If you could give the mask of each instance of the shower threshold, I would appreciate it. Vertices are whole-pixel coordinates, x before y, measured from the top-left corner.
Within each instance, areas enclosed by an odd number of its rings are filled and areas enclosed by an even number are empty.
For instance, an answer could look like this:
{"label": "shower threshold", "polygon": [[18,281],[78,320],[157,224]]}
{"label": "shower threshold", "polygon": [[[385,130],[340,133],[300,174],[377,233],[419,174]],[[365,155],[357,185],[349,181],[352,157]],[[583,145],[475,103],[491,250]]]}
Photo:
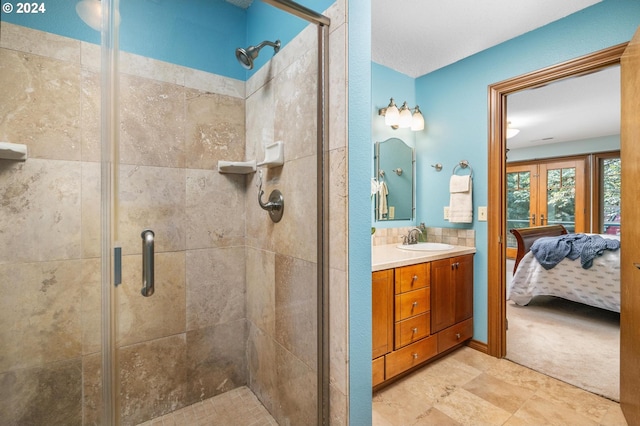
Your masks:
{"label": "shower threshold", "polygon": [[249,388],[243,386],[227,392],[142,423],[138,426],[175,425],[191,425],[206,426],[210,425],[265,426],[277,426],[278,424]]}

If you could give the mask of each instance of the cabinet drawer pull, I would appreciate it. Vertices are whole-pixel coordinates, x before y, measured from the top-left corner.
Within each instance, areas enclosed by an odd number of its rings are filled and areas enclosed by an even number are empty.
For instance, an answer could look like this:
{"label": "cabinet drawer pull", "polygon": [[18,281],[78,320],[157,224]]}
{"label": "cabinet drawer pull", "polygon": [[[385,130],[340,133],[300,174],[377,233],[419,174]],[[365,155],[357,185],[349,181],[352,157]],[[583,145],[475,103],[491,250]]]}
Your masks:
{"label": "cabinet drawer pull", "polygon": [[413,327],[415,328],[412,328],[412,333],[415,334],[418,332],[418,328],[417,327]]}
{"label": "cabinet drawer pull", "polygon": [[415,300],[412,304],[413,307],[416,307],[418,304],[417,300],[416,302]]}
{"label": "cabinet drawer pull", "polygon": [[412,354],[413,358],[414,359],[418,359],[419,356],[418,353],[414,353]]}
{"label": "cabinet drawer pull", "polygon": [[412,281],[417,281],[418,280],[418,276],[416,275],[414,275],[412,279],[414,280]]}
{"label": "cabinet drawer pull", "polygon": [[458,340],[461,338],[461,334],[460,333],[456,333],[456,335],[455,335]]}

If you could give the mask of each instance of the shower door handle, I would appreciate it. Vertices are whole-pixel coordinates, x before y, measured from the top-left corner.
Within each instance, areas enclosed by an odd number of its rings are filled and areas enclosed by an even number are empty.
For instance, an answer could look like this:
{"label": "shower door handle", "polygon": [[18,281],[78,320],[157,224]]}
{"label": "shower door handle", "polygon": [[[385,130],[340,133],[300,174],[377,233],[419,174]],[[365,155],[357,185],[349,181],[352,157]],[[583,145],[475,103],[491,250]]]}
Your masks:
{"label": "shower door handle", "polygon": [[154,291],[154,239],[155,233],[151,230],[147,229],[141,233],[142,241],[142,283],[143,287],[141,292],[143,296],[148,297],[153,295]]}

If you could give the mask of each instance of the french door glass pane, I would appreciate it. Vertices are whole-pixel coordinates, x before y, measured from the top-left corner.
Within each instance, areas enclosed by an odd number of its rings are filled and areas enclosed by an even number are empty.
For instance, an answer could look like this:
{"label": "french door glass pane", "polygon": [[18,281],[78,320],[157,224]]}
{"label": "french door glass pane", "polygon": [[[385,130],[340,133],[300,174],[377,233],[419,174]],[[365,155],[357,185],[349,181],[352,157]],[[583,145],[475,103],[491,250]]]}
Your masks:
{"label": "french door glass pane", "polygon": [[527,171],[507,173],[507,247],[516,249],[517,245],[515,238],[510,232],[511,229],[529,227],[530,204],[531,173]]}
{"label": "french door glass pane", "polygon": [[612,159],[603,159],[602,164],[601,175],[603,180],[602,185],[603,190],[601,203],[603,210],[601,213],[603,218],[603,225],[599,232],[610,234],[620,235],[620,194],[621,178],[620,169],[621,163],[619,158]]}
{"label": "french door glass pane", "polygon": [[561,224],[565,226],[569,232],[575,232],[575,215],[576,171],[575,167],[570,168],[549,169],[547,172],[547,220],[546,224]]}

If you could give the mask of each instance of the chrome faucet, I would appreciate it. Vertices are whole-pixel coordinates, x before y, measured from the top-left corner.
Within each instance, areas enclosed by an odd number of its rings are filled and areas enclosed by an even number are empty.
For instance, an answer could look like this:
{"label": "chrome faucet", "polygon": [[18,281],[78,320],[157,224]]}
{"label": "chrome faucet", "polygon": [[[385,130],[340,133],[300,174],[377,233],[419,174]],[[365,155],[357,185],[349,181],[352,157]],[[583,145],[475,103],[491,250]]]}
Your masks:
{"label": "chrome faucet", "polygon": [[403,236],[403,244],[406,245],[410,245],[417,244],[418,242],[418,234],[422,234],[422,229],[418,228],[419,227],[416,227],[409,229],[407,236]]}

